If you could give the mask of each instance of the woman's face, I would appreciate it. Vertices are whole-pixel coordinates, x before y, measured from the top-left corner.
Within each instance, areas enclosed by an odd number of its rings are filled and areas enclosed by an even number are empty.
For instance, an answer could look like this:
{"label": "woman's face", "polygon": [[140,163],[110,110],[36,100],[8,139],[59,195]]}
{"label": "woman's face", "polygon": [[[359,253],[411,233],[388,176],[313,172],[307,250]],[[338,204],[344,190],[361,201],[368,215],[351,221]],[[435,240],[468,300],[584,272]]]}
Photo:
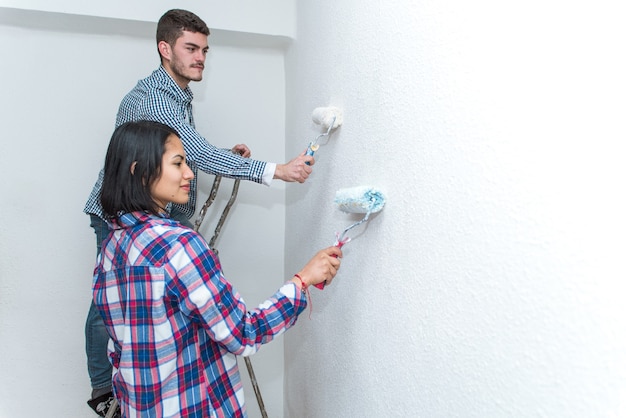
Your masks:
{"label": "woman's face", "polygon": [[190,181],[194,178],[194,174],[186,162],[184,149],[181,141],[179,137],[171,134],[165,144],[165,151],[162,158],[161,169],[161,174],[151,187],[151,193],[154,200],[161,208],[165,208],[169,202],[183,204],[188,202],[190,190]]}

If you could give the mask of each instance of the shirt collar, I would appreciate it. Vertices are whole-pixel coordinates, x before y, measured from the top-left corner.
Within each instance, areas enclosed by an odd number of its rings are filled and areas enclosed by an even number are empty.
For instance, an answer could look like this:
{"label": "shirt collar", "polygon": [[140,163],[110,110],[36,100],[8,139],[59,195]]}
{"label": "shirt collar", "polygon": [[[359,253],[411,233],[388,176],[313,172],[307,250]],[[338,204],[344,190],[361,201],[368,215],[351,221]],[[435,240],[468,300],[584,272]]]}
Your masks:
{"label": "shirt collar", "polygon": [[111,229],[123,229],[132,228],[140,224],[149,222],[150,220],[165,219],[169,219],[169,214],[161,214],[158,216],[147,212],[141,211],[136,211],[134,212],[128,212],[120,214],[118,217],[110,221],[110,225],[109,225]]}
{"label": "shirt collar", "polygon": [[158,69],[155,71],[155,75],[166,83],[172,86],[172,87],[177,93],[179,95],[187,101],[191,102],[193,99],[193,94],[191,90],[188,85],[185,89],[181,89],[180,87],[174,80],[164,67],[163,65],[160,65]]}

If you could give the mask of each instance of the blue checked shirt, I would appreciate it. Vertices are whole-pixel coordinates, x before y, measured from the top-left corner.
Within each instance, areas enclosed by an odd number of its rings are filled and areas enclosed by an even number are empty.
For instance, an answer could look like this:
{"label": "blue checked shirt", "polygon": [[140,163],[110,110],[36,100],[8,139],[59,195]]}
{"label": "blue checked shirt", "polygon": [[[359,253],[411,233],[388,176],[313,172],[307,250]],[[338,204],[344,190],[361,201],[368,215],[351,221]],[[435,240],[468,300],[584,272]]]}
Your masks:
{"label": "blue checked shirt", "polygon": [[242,298],[223,276],[219,261],[199,234],[167,217],[159,217],[141,212],[125,213],[112,222],[113,232],[105,239],[94,271],[93,294],[94,301],[112,338],[109,344],[109,356],[114,367],[113,386],[124,417],[246,417],[242,384],[235,355],[248,356],[295,324],[297,317],[306,307],[306,296],[291,282],[287,282],[270,298],[253,310],[248,311]]}
{"label": "blue checked shirt", "polygon": [[[210,174],[262,183],[267,163],[235,155],[228,149],[218,148],[212,145],[196,131],[192,111],[193,95],[189,87],[182,89],[177,85],[164,68],[162,65],[148,77],[140,81],[123,99],[119,108],[116,123],[116,127],[128,121],[149,120],[160,122],[173,128],[180,136],[191,168],[196,176],[192,182],[188,203],[184,205],[174,205],[190,219],[195,212],[197,193],[197,180],[198,169]],[[103,213],[99,197],[104,173],[102,169],[84,208],[85,213],[97,215],[103,218]]]}

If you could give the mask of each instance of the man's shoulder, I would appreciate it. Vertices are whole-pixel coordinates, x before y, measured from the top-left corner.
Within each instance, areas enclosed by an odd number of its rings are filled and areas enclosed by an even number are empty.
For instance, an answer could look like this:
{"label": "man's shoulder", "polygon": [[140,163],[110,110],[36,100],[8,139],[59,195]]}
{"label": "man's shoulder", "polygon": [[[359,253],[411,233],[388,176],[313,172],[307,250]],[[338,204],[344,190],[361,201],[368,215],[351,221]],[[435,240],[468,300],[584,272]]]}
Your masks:
{"label": "man's shoulder", "polygon": [[158,70],[151,75],[139,81],[136,86],[123,97],[118,108],[117,126],[126,121],[140,119],[153,119],[149,116],[151,115],[161,121],[158,117],[165,111],[177,108],[177,104],[180,100],[176,93],[176,91],[170,84],[167,78],[163,78],[161,74],[155,74]]}
{"label": "man's shoulder", "polygon": [[138,81],[125,97],[140,94],[146,94],[154,92],[166,92],[172,89],[173,85],[171,78],[169,78],[163,69],[157,69],[150,75]]}

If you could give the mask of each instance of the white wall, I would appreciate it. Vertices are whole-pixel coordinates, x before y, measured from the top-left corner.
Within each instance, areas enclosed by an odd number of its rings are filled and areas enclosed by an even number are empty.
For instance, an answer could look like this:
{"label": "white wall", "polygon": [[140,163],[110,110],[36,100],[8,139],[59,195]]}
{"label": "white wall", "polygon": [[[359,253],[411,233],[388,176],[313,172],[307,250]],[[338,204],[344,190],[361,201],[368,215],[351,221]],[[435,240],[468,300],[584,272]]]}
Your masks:
{"label": "white wall", "polygon": [[[57,417],[95,417],[86,404],[90,391],[84,351],[84,324],[90,301],[91,275],[95,259],[95,238],[82,209],[103,161],[119,103],[124,94],[159,65],[154,39],[155,21],[137,21],[0,8],[0,38],[4,41],[3,64],[0,68],[0,115],[4,129],[0,157],[0,193],[3,197],[0,207],[0,343],[0,418],[44,416]],[[284,52],[286,36],[255,34],[227,29],[213,30],[204,81],[192,84],[197,125],[217,146],[228,147],[241,142],[248,144],[256,158],[284,163],[285,119]],[[285,279],[284,275],[284,184],[275,184],[270,188],[242,181],[239,197],[217,243],[225,273],[252,306],[274,292]],[[279,341],[269,345],[252,359],[268,412],[273,416],[282,416],[283,343]],[[213,206],[221,211],[233,181],[224,178],[223,189]],[[250,417],[260,416],[252,388],[248,385],[246,389]],[[210,239],[217,217],[208,214],[202,232]],[[212,177],[203,175],[201,203],[209,191]],[[242,361],[242,378],[248,378]]]}
{"label": "white wall", "polygon": [[[623,216],[624,63],[620,56],[625,31],[616,2],[531,2],[515,8],[498,2],[394,2],[298,2],[297,40],[288,53],[285,88],[279,81],[283,67],[280,49],[289,29],[268,38],[231,26],[214,32],[206,81],[195,85],[197,122],[228,147],[242,137],[260,159],[282,159],[283,119],[287,127],[287,156],[298,152],[319,132],[309,119],[312,108],[330,103],[344,108],[345,124],[318,152],[314,175],[306,185],[287,185],[286,232],[281,188],[246,185],[218,244],[226,272],[252,304],[283,280],[272,275],[282,267],[282,235],[285,231],[285,277],[297,270],[317,249],[332,244],[334,233],[358,219],[335,210],[331,201],[337,188],[369,183],[387,190],[388,204],[345,248],[342,270],[333,285],[322,292],[314,290],[312,320],[304,316],[285,338],[285,415],[290,417],[467,416],[617,417],[626,415],[626,321],[624,313]],[[5,40],[0,78],[4,149],[0,156],[0,238],[0,417],[93,416],[84,403],[90,391],[85,365],[83,326],[88,304],[94,238],[81,209],[101,163],[120,97],[156,65],[151,18],[138,16],[133,26],[122,20],[67,16],[62,12],[100,16],[63,5],[46,14],[3,9],[17,6],[4,0],[0,6],[0,37]],[[267,394],[281,387],[279,372],[258,357],[275,350],[282,355],[281,343],[267,346],[253,360],[271,416],[280,416],[280,401]],[[263,265],[268,277],[254,283],[246,271],[239,274],[242,253]],[[265,247],[241,248],[241,242],[252,235],[272,240]],[[256,5],[255,13],[277,14],[277,10]],[[256,407],[251,389],[246,391],[251,411]]]}
{"label": "white wall", "polygon": [[[292,417],[626,417],[626,335],[624,241],[625,234],[624,161],[626,70],[622,47],[626,32],[618,1],[568,2],[424,1],[322,1],[298,3],[297,39],[287,57],[287,133],[294,136],[308,120],[312,136],[316,133],[308,115],[314,107],[331,104],[344,108],[345,124],[319,151],[313,178],[302,188],[287,188],[286,270],[294,273],[309,254],[332,243],[335,233],[358,219],[333,209],[332,200],[338,188],[369,183],[387,191],[388,205],[345,247],[342,268],[333,285],[322,292],[313,290],[313,319],[300,318],[299,327],[286,335],[286,415]],[[300,144],[288,143],[288,153],[299,150]]]}
{"label": "white wall", "polygon": [[201,2],[193,0],[136,0],[131,2],[124,0],[109,0],[105,2],[79,2],[72,0],[0,0],[0,7],[9,8],[19,10],[40,11],[58,14],[66,14],[128,20],[139,22],[156,22],[163,13],[169,9],[178,8],[190,10],[202,17],[210,28],[228,30],[238,32],[288,37],[293,38],[295,31],[295,2],[291,0],[266,0],[261,3],[253,0],[231,0],[227,3],[216,0],[208,0]]}

